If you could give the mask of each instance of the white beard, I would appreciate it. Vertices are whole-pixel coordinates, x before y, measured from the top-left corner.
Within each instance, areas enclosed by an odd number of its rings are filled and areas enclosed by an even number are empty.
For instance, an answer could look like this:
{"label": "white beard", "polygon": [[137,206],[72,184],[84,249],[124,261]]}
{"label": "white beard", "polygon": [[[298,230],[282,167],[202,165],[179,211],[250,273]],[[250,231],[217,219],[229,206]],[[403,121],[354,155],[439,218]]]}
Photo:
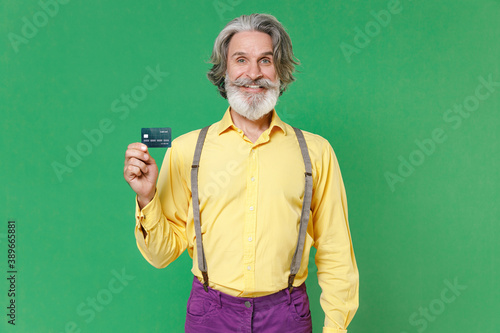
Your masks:
{"label": "white beard", "polygon": [[[225,86],[228,100],[230,105],[233,110],[242,116],[250,120],[255,120],[259,119],[273,110],[277,102],[280,93],[279,89],[280,85],[280,81],[274,83],[267,79],[260,79],[253,81],[250,79],[242,78],[231,81],[228,77],[228,73],[226,73],[225,80]],[[245,92],[240,88],[244,85],[253,85],[251,84],[263,86],[267,88],[264,92],[258,93],[253,93]]]}

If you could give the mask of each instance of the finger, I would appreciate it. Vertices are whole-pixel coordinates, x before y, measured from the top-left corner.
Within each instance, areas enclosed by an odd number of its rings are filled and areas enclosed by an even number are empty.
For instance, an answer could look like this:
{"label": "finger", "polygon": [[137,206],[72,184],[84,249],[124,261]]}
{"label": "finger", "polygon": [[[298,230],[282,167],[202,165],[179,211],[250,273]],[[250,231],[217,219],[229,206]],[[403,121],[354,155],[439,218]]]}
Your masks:
{"label": "finger", "polygon": [[139,167],[142,172],[142,173],[146,174],[148,171],[147,165],[143,162],[142,161],[135,158],[131,158],[129,161],[129,165],[133,165],[134,166]]}
{"label": "finger", "polygon": [[156,163],[154,159],[149,153],[150,152],[142,152],[135,150],[128,150],[126,153],[126,161],[127,159],[127,155],[129,159],[134,157],[142,161],[147,165],[155,165]]}
{"label": "finger", "polygon": [[141,150],[133,149],[127,149],[127,150],[125,153],[125,163],[132,158],[136,158],[137,159],[145,162],[151,159],[149,153],[140,151]]}
{"label": "finger", "polygon": [[149,149],[146,148],[148,148],[145,144],[138,142],[133,143],[129,144],[127,148],[130,149],[136,149],[145,152]]}
{"label": "finger", "polygon": [[132,165],[128,165],[126,171],[126,176],[133,177],[133,176],[138,177],[140,177],[142,174],[142,172],[140,168],[136,166]]}

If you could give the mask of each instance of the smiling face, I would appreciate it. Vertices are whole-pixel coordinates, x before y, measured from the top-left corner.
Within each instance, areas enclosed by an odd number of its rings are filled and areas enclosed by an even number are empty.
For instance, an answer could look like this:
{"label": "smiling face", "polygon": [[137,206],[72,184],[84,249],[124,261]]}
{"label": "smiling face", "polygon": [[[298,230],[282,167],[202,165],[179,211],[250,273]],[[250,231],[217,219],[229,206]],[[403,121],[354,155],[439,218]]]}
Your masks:
{"label": "smiling face", "polygon": [[[244,77],[253,80],[260,78],[268,79],[275,82],[277,79],[273,61],[273,49],[271,37],[266,33],[255,31],[247,31],[237,33],[231,38],[228,50],[227,69],[230,80],[234,81],[236,79]],[[250,88],[249,92],[262,92],[262,90]]]}
{"label": "smiling face", "polygon": [[273,109],[277,101],[280,83],[276,73],[273,61],[273,47],[271,37],[266,33],[255,31],[246,31],[237,33],[231,38],[228,49],[227,68],[226,76],[225,80],[228,100],[233,110],[245,117],[251,120],[259,119]]}

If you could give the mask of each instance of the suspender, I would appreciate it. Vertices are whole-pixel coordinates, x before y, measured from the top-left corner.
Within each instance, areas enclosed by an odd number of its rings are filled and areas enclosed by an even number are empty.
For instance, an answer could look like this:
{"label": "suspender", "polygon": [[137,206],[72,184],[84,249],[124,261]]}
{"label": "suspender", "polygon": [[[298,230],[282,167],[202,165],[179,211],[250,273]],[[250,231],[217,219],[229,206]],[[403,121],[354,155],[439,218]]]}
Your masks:
{"label": "suspender", "polygon": [[300,266],[305,242],[305,238],[309,216],[312,197],[313,182],[312,175],[312,167],[306,143],[302,132],[300,129],[293,127],[299,143],[305,166],[305,189],[303,202],[300,222],[299,235],[296,250],[292,259],[288,284],[289,291],[292,292],[293,288],[293,283],[295,276],[299,270]]}
{"label": "suspender", "polygon": [[[292,126],[294,130],[300,147],[304,162],[305,168],[305,188],[301,216],[300,221],[299,234],[296,249],[290,267],[290,273],[288,281],[288,290],[292,292],[294,279],[300,268],[301,261],[304,247],[311,202],[313,185],[312,182],[312,167],[305,139],[301,130]],[[206,292],[208,292],[208,281],[207,264],[202,242],[201,227],[199,205],[198,178],[198,172],[200,159],[203,146],[209,126],[207,126],[200,131],[195,150],[191,172],[191,180],[194,223],[197,247],[198,266],[203,276],[203,285]]]}
{"label": "suspender", "polygon": [[191,172],[191,181],[192,193],[193,211],[194,223],[196,238],[197,248],[198,266],[203,276],[204,283],[203,284],[205,291],[208,292],[208,284],[207,265],[202,242],[201,229],[199,205],[198,184],[198,173],[199,163],[204,142],[209,126],[207,126],[200,131],[198,139],[195,150]]}

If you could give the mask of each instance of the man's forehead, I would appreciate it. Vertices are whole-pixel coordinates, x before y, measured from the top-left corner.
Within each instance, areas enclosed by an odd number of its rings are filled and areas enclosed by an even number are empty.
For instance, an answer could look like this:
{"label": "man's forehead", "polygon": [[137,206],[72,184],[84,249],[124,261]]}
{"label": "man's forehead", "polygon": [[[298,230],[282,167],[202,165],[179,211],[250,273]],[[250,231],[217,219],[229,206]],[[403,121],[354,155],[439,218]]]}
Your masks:
{"label": "man's forehead", "polygon": [[257,53],[262,55],[265,53],[266,55],[273,54],[272,40],[270,35],[262,32],[254,31],[245,31],[243,32],[239,32],[233,35],[229,43],[229,56],[232,56],[238,53],[238,55],[245,55],[249,53]]}
{"label": "man's forehead", "polygon": [[[242,56],[247,56],[248,54],[247,52],[239,51],[235,51],[234,53],[230,54],[231,57]],[[263,56],[270,55],[272,56],[274,54],[273,51],[267,51],[260,53],[259,56]]]}

